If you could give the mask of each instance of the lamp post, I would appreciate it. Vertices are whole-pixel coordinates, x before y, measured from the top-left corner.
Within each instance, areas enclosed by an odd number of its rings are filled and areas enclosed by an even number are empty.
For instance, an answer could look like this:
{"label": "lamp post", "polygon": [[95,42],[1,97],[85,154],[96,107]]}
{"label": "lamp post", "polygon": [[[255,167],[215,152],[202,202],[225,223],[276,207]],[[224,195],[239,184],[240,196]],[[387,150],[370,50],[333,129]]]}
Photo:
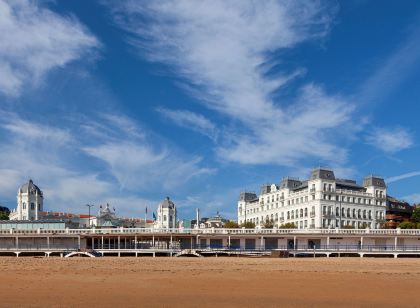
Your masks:
{"label": "lamp post", "polygon": [[91,207],[95,206],[92,204],[86,204],[87,208],[88,206],[88,211],[89,215],[88,213],[89,221],[89,229],[91,226],[91,214],[90,216],[91,211]]}

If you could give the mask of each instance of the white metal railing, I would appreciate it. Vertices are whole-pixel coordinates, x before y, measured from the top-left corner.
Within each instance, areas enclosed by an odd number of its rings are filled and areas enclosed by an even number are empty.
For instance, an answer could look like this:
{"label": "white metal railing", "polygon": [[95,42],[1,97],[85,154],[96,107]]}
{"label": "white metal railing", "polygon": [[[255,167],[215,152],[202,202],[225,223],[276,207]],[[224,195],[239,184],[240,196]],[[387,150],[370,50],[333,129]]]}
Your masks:
{"label": "white metal railing", "polygon": [[337,189],[334,191],[338,194],[342,194],[359,196],[364,197],[373,197],[373,194],[364,192],[357,191],[351,190],[341,189]]}
{"label": "white metal railing", "polygon": [[178,228],[172,229],[146,228],[124,228],[119,228],[97,229],[94,228],[90,229],[46,229],[26,230],[6,229],[0,230],[0,235],[34,235],[38,234],[49,235],[106,235],[113,234],[117,235],[132,234],[148,234],[153,235],[168,234],[187,234],[185,235],[193,234],[195,235],[206,234],[235,235],[236,234],[271,234],[275,235],[280,234],[351,234],[361,235],[365,234],[378,235],[416,235],[420,236],[420,229],[335,229],[265,229],[261,228],[249,229],[241,228],[233,229],[217,228],[195,229]]}

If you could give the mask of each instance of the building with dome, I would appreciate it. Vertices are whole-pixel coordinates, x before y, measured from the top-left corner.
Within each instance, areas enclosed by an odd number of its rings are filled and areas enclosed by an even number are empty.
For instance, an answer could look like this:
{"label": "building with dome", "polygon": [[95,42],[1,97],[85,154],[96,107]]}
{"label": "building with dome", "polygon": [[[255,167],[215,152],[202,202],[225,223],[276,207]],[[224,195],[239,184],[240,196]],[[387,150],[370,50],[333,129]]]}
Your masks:
{"label": "building with dome", "polygon": [[157,211],[157,219],[155,223],[155,227],[160,228],[168,229],[172,228],[176,228],[176,226],[177,212],[176,207],[173,201],[171,201],[169,197],[166,197],[159,205]]}
{"label": "building with dome", "polygon": [[43,193],[38,186],[35,185],[31,179],[27,183],[23,185],[18,189],[17,196],[17,208],[11,211],[9,215],[9,220],[37,220],[41,219],[41,213],[43,210]]}
{"label": "building with dome", "polygon": [[92,219],[90,223],[88,224],[98,227],[117,227],[122,226],[123,222],[123,220],[117,217],[116,213],[115,208],[111,208],[108,202],[104,208],[101,204],[100,209],[98,215]]}

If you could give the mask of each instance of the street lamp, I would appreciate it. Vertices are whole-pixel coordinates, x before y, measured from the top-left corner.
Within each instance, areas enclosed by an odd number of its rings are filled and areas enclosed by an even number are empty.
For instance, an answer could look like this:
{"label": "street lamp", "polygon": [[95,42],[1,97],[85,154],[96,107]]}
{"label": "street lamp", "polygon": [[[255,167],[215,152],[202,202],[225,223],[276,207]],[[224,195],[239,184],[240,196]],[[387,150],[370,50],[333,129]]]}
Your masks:
{"label": "street lamp", "polygon": [[91,207],[95,206],[92,204],[86,204],[87,208],[88,206],[88,211],[89,215],[88,213],[89,219],[89,229],[91,226],[91,214],[90,216],[91,211]]}

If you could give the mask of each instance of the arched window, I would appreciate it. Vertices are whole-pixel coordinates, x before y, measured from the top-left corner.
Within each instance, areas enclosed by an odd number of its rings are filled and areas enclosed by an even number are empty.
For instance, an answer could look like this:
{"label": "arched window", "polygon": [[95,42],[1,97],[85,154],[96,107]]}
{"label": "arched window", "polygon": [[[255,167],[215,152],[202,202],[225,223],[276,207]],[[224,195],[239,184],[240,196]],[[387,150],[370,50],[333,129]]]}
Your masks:
{"label": "arched window", "polygon": [[290,213],[291,212],[287,211],[287,219],[290,219]]}
{"label": "arched window", "polygon": [[303,209],[300,209],[300,217],[303,218]]}
{"label": "arched window", "polygon": [[308,215],[308,208],[305,208],[304,212],[305,210],[304,214],[306,218]]}
{"label": "arched window", "polygon": [[353,216],[351,217],[356,218],[356,211],[357,210],[353,209],[353,214],[352,212]]}
{"label": "arched window", "polygon": [[275,216],[275,220],[277,223],[278,219],[278,213],[276,213]]}
{"label": "arched window", "polygon": [[351,210],[349,207],[347,210],[347,217],[351,217]]}
{"label": "arched window", "polygon": [[359,208],[358,213],[358,217],[359,219],[362,218],[361,215],[361,211]]}
{"label": "arched window", "polygon": [[340,211],[338,207],[336,209],[336,216],[340,216]]}
{"label": "arched window", "polygon": [[343,213],[341,213],[342,217],[345,217],[345,210],[343,207],[341,212]]}

